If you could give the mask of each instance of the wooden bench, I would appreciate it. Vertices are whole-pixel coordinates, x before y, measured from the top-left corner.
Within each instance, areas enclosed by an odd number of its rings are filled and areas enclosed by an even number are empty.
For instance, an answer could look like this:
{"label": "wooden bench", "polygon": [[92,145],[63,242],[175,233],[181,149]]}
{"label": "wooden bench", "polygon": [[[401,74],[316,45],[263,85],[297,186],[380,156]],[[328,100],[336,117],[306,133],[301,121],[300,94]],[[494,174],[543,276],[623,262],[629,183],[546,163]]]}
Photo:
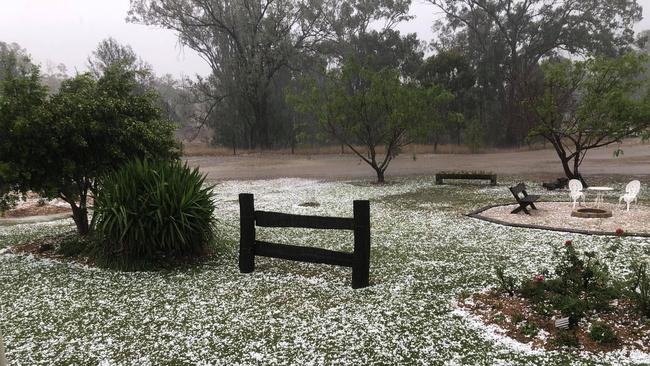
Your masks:
{"label": "wooden bench", "polygon": [[509,188],[516,200],[519,205],[520,206],[511,211],[512,214],[515,214],[523,210],[526,214],[530,215],[530,213],[527,209],[528,205],[532,209],[537,209],[534,203],[541,197],[537,195],[529,195],[526,191],[526,187],[524,183],[520,183],[517,185]]}
{"label": "wooden bench", "polygon": [[497,186],[497,175],[489,173],[473,173],[451,172],[443,172],[435,174],[435,179],[436,185],[444,184],[443,179],[452,179],[475,180],[489,180],[492,186]]}

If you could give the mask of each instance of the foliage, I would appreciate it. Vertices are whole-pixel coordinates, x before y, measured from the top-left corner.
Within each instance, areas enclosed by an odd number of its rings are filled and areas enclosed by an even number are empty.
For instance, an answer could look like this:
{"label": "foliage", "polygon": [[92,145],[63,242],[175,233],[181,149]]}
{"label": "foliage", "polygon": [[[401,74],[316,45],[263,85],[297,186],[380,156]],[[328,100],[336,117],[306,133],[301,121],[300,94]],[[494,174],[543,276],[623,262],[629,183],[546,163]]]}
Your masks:
{"label": "foliage", "polygon": [[[354,63],[349,62],[342,67],[328,71],[322,84],[313,79],[305,80],[307,87],[303,88],[304,92],[290,94],[290,101],[301,111],[315,115],[329,133],[350,149],[375,170],[378,182],[384,182],[384,173],[391,161],[401,152],[401,148],[406,145],[428,125],[436,111],[436,107],[450,99],[451,95],[436,85],[426,89],[421,89],[403,82],[397,70],[387,69],[376,71]],[[382,158],[377,151],[378,146],[384,146],[385,153]],[[356,144],[361,144],[366,151],[357,149]]]}
{"label": "foliage", "polygon": [[157,95],[150,90],[142,91],[134,73],[116,65],[107,69],[102,77],[96,80],[90,74],[81,74],[63,82],[58,93],[48,98],[46,88],[40,84],[38,67],[32,67],[15,76],[11,76],[0,83],[0,166],[4,166],[10,174],[0,176],[0,187],[4,193],[11,191],[25,192],[32,190],[50,198],[59,197],[70,203],[79,234],[86,234],[89,229],[87,213],[87,199],[90,194],[96,195],[98,188],[97,177],[127,160],[135,157],[176,158],[179,152],[177,144],[173,138],[173,125],[162,118],[160,110],[155,106]]}
{"label": "foliage", "polygon": [[567,241],[563,248],[555,252],[556,265],[552,275],[547,271],[523,281],[520,288],[515,286],[516,282],[514,278],[504,276],[502,269],[497,269],[497,279],[499,287],[513,295],[517,292],[531,302],[536,312],[544,314],[551,310],[555,310],[568,317],[571,325],[576,325],[588,311],[608,311],[610,301],[620,296],[620,292],[611,279],[608,267],[592,252],[586,252],[580,256],[571,242]]}
{"label": "foliage", "polygon": [[532,322],[528,322],[528,321],[523,324],[521,328],[522,334],[528,337],[535,337],[539,332],[539,326]]}
{"label": "foliage", "polygon": [[650,274],[648,270],[648,263],[633,263],[631,267],[632,273],[629,283],[630,283],[630,290],[632,299],[635,301],[639,310],[645,317],[650,318]]}
{"label": "foliage", "polygon": [[570,329],[561,329],[557,331],[557,332],[553,342],[559,346],[566,347],[575,348],[579,346],[579,341],[576,335],[574,330]]}
{"label": "foliage", "polygon": [[96,239],[93,235],[87,236],[67,235],[59,242],[56,249],[57,253],[62,255],[66,257],[77,257],[85,255],[90,255],[92,250]]}
{"label": "foliage", "polygon": [[140,262],[154,261],[162,258],[194,256],[204,254],[213,240],[214,206],[212,195],[212,187],[204,186],[205,176],[200,174],[198,168],[192,169],[178,162],[138,160],[133,160],[108,175],[102,180],[102,187],[95,199],[95,208],[97,215],[97,231],[100,236],[100,248],[98,252],[100,260],[108,264],[123,267]]}
{"label": "foliage", "polygon": [[584,180],[578,169],[584,160],[589,150],[619,142],[624,138],[643,132],[650,127],[650,90],[645,79],[640,79],[646,57],[640,54],[630,53],[616,58],[595,57],[584,61],[563,60],[558,62],[548,61],[543,66],[545,77],[543,91],[540,95],[529,99],[526,104],[536,125],[531,134],[541,136],[551,143],[560,159],[567,178]]}
{"label": "foliage", "polygon": [[598,343],[603,344],[609,344],[617,342],[617,336],[612,327],[607,324],[603,322],[595,322],[591,324],[591,328],[589,334],[591,339]]}
{"label": "foliage", "polygon": [[[463,131],[467,126],[466,120],[472,120],[477,112],[476,108],[477,100],[474,86],[476,82],[475,72],[466,56],[456,50],[443,50],[427,58],[418,71],[417,80],[422,86],[440,85],[449,91],[454,97],[447,106],[440,124],[438,134],[446,130],[453,141],[460,145]],[[470,137],[467,141],[474,141]]]}
{"label": "foliage", "polygon": [[458,49],[466,55],[477,75],[477,90],[480,124],[490,126],[491,137],[499,139],[501,143],[510,144],[520,143],[526,136],[531,124],[526,119],[520,103],[537,90],[539,75],[539,61],[546,58],[553,58],[560,54],[579,56],[587,54],[608,55],[619,54],[634,42],[633,25],[641,19],[642,9],[637,1],[563,0],[428,0],[445,14],[445,20],[438,23],[439,39],[435,44],[438,49]]}
{"label": "foliage", "polygon": [[512,276],[504,274],[504,268],[500,266],[495,269],[496,276],[500,289],[506,292],[511,296],[514,296],[515,292],[517,291],[519,287],[516,279]]}
{"label": "foliage", "polygon": [[143,77],[151,73],[151,66],[137,56],[130,45],[123,45],[113,38],[110,37],[101,41],[93,52],[91,56],[87,58],[88,67],[96,78],[100,78],[109,68],[117,66],[126,70],[134,72],[139,76]]}

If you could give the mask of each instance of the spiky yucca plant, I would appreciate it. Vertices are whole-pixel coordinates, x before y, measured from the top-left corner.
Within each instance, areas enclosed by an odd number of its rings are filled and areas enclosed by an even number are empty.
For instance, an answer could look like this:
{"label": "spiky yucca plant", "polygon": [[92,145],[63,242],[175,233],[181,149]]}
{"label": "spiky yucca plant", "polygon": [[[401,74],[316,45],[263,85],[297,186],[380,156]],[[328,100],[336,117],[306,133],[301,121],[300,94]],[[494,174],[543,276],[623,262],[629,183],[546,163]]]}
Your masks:
{"label": "spiky yucca plant", "polygon": [[101,182],[102,186],[95,200],[96,230],[99,235],[98,258],[119,266],[127,266],[132,263],[154,261],[162,258],[195,256],[205,253],[213,239],[214,210],[215,206],[212,195],[212,186],[204,186],[205,178],[197,168],[193,169],[177,161],[149,161],[134,160],[124,165],[104,178]]}

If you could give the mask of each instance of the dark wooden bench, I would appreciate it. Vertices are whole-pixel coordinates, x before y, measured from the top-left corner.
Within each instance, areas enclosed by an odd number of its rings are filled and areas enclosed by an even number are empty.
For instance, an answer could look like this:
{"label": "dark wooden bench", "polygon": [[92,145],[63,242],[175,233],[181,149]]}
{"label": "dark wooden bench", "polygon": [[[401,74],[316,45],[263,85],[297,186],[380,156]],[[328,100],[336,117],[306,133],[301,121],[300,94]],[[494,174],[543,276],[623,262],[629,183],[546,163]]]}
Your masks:
{"label": "dark wooden bench", "polygon": [[509,188],[516,200],[519,205],[520,206],[511,211],[512,214],[515,214],[523,210],[526,214],[530,215],[530,213],[527,209],[528,205],[532,209],[537,209],[534,203],[541,197],[537,195],[529,195],[526,191],[526,187],[524,183],[520,183],[517,185]]}
{"label": "dark wooden bench", "polygon": [[440,172],[435,175],[435,179],[436,185],[444,184],[443,180],[446,179],[476,180],[489,180],[492,186],[497,186],[497,175],[490,173],[474,173],[452,172]]}

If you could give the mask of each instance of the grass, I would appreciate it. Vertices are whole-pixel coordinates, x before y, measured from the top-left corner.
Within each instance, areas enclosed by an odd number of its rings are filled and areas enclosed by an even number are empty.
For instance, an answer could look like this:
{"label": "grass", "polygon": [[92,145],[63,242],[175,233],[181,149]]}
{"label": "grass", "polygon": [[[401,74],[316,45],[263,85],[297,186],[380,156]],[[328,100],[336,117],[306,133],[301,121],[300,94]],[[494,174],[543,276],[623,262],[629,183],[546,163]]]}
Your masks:
{"label": "grass", "polygon": [[[301,179],[282,179],[267,181],[224,182],[217,184],[217,215],[220,219],[221,253],[210,260],[188,268],[167,271],[126,273],[12,255],[0,255],[0,333],[4,337],[11,365],[94,364],[144,365],[333,364],[456,364],[479,365],[507,364],[538,365],[579,364],[622,364],[649,360],[618,353],[603,355],[585,355],[570,351],[540,352],[497,335],[481,326],[455,306],[455,298],[495,285],[494,267],[502,264],[510,275],[531,276],[550,264],[552,249],[569,238],[586,250],[599,250],[611,244],[611,238],[503,227],[465,217],[464,213],[488,204],[512,200],[506,187],[519,180],[513,177],[496,187],[475,184],[435,185],[433,177],[398,180],[393,185],[368,185],[351,182],[319,182]],[[255,193],[257,209],[308,214],[351,216],[353,199],[370,199],[372,224],[371,287],[361,290],[350,289],[350,269],[260,258],[253,274],[239,274],[237,267],[238,214],[237,193]],[[352,250],[352,238],[349,232],[258,228],[260,239],[340,250]],[[0,247],[6,246],[73,229],[71,221],[0,227]],[[650,239],[624,238],[616,256],[607,262],[613,273],[627,274],[630,258],[650,259]],[[317,207],[300,207],[314,197],[321,205]],[[544,193],[555,198],[567,199],[564,192]],[[642,192],[641,202],[649,203],[648,195]],[[533,192],[541,187],[530,184]]]}

